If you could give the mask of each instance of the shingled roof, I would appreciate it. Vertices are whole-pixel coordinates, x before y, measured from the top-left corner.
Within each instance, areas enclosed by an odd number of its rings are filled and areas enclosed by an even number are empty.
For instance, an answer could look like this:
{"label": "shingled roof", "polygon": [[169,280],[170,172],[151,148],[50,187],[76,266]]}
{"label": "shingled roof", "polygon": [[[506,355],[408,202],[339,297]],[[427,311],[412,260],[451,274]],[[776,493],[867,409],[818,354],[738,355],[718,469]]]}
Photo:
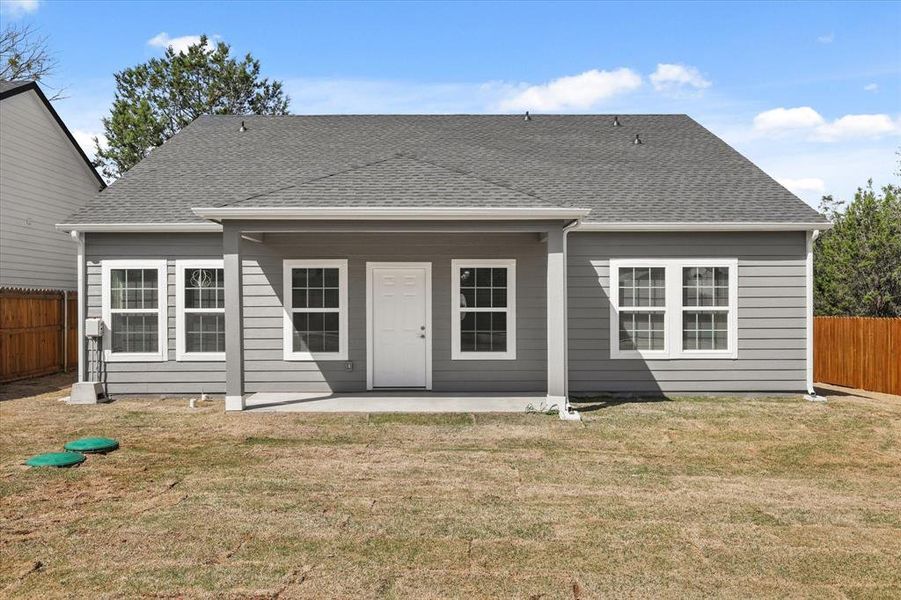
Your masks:
{"label": "shingled roof", "polygon": [[[345,116],[202,116],[142,161],[70,219],[69,223],[186,223],[202,221],[190,210],[195,207],[560,207],[591,209],[586,222],[810,223],[824,221],[823,217],[702,126],[685,115],[618,115],[619,127],[613,126],[613,115],[538,115],[527,121],[516,115]],[[642,144],[633,143],[639,133]]]}

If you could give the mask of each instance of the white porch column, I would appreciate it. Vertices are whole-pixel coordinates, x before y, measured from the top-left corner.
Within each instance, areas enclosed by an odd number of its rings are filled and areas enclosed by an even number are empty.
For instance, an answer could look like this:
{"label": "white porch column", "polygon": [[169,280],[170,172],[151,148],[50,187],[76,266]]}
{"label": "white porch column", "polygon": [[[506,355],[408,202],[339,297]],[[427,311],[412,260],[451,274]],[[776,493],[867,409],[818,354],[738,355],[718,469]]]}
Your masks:
{"label": "white porch column", "polygon": [[564,247],[564,234],[562,226],[547,232],[547,293],[547,379],[548,385],[546,407],[549,409],[556,405],[561,414],[567,409],[566,334],[566,283]]}
{"label": "white porch column", "polygon": [[241,243],[241,227],[223,222],[223,251],[225,298],[226,368],[226,386],[225,411],[239,411],[244,409],[243,360],[243,344],[242,275],[240,247]]}

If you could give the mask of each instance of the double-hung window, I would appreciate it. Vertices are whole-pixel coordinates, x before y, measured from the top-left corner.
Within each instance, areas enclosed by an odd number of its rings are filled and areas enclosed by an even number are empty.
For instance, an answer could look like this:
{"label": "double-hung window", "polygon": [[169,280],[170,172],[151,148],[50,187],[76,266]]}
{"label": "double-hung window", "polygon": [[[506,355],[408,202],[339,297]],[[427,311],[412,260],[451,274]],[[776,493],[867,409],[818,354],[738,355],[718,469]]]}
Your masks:
{"label": "double-hung window", "polygon": [[225,360],[225,340],[224,269],[222,260],[181,260],[176,262],[176,359],[180,361]]}
{"label": "double-hung window", "polygon": [[500,360],[516,358],[516,260],[454,260],[452,262],[452,294],[451,298],[452,312],[452,360]]}
{"label": "double-hung window", "polygon": [[165,260],[106,260],[101,262],[102,311],[104,326],[104,353],[106,361],[167,361],[167,268]]}
{"label": "double-hung window", "polygon": [[657,359],[682,358],[737,358],[737,261],[733,259],[660,259],[656,260],[610,260],[610,319],[611,357]]}
{"label": "double-hung window", "polygon": [[348,354],[347,303],[347,259],[334,260],[285,260],[283,281],[284,299],[284,360],[347,360]]}

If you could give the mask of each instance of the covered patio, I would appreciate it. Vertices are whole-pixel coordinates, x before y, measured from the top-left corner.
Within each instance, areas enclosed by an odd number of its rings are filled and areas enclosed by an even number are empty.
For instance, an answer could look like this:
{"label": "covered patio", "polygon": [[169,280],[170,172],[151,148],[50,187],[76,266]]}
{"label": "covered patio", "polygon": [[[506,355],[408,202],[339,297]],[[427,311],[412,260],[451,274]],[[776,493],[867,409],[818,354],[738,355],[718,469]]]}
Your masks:
{"label": "covered patio", "polygon": [[[197,214],[222,224],[226,327],[226,410],[277,410],[309,412],[522,412],[528,408],[567,411],[564,240],[565,232],[585,212],[578,209],[405,209],[403,216],[396,210],[228,209],[194,209]],[[510,299],[511,308],[519,295],[520,322],[510,331],[510,354],[501,363],[486,356],[463,357],[451,343],[457,336],[450,327],[459,317],[451,319],[453,259],[460,258],[465,264],[495,262],[502,258],[521,263],[520,287]],[[379,385],[373,357],[387,354],[373,331],[374,292],[370,267],[401,258],[429,271],[425,289],[426,319],[403,325],[425,341],[426,364],[424,385]],[[315,261],[346,264],[341,286],[349,285],[349,314],[339,322],[350,328],[350,339],[342,338],[339,348],[351,350],[330,355],[287,353],[280,362],[280,314],[290,297],[289,268]],[[397,350],[400,364],[408,357],[419,359],[413,346]],[[518,328],[523,334],[518,355],[513,341]]]}

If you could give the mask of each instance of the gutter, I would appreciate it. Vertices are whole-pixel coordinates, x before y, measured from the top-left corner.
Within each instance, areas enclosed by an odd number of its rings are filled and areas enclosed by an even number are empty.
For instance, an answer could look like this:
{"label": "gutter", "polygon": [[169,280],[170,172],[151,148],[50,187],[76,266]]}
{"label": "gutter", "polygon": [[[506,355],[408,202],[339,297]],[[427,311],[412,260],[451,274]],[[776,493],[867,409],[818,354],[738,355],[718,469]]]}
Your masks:
{"label": "gutter", "polygon": [[192,209],[195,215],[208,220],[242,219],[247,220],[282,219],[327,220],[512,220],[580,219],[590,213],[589,209],[557,207],[521,208],[486,208],[482,207],[464,208],[420,207],[246,207],[239,208],[201,207]]}
{"label": "gutter", "polygon": [[692,232],[707,231],[803,231],[825,230],[831,228],[832,224],[828,222],[803,223],[799,222],[589,222],[581,224],[576,228],[580,231],[615,232],[655,232],[688,231]]}
{"label": "gutter", "polygon": [[59,231],[70,232],[115,232],[138,233],[154,233],[171,232],[175,233],[208,232],[222,232],[222,227],[219,223],[201,222],[192,222],[188,223],[94,223],[58,224],[54,227]]}

